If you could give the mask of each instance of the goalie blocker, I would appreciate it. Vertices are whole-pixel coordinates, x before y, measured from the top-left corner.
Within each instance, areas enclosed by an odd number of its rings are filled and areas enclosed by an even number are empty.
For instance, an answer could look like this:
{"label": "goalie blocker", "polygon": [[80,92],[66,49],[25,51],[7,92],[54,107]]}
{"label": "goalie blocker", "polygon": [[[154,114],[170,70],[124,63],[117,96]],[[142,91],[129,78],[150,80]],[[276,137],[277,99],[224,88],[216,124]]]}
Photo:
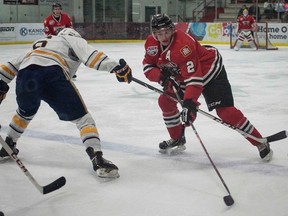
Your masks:
{"label": "goalie blocker", "polygon": [[[257,31],[254,31],[254,34],[255,42],[258,47],[258,49],[275,50],[278,50],[278,47],[274,46],[270,40],[269,39],[269,35],[267,29],[269,29],[269,23],[265,22],[266,23],[257,23],[258,29],[257,27]],[[235,23],[231,23],[230,26],[230,48],[233,49],[234,49],[235,46],[237,41],[237,31],[236,33],[237,24]],[[249,48],[251,47],[247,40],[246,40],[242,42],[241,48]]]}

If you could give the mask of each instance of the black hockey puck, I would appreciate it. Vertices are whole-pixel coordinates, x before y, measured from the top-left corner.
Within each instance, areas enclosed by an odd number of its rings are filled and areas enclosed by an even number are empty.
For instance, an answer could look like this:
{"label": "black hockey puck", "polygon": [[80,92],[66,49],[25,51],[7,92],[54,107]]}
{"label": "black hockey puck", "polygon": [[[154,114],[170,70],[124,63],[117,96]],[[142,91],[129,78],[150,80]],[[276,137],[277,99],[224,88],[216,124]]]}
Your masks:
{"label": "black hockey puck", "polygon": [[234,200],[231,195],[228,195],[223,197],[224,201],[227,206],[230,206],[234,204]]}
{"label": "black hockey puck", "polygon": [[0,212],[0,216],[4,216],[4,214],[1,210]]}

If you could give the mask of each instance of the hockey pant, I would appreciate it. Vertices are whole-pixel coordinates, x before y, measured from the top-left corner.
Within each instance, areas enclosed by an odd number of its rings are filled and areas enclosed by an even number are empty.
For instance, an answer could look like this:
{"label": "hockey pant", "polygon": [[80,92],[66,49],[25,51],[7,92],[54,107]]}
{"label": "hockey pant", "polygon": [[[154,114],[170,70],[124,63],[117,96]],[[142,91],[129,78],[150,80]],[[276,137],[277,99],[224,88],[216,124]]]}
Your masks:
{"label": "hockey pant", "polygon": [[234,49],[237,50],[239,50],[241,48],[242,44],[245,40],[247,40],[251,48],[252,48],[256,50],[258,49],[258,47],[255,41],[255,39],[252,31],[241,31],[238,36],[236,41]]}

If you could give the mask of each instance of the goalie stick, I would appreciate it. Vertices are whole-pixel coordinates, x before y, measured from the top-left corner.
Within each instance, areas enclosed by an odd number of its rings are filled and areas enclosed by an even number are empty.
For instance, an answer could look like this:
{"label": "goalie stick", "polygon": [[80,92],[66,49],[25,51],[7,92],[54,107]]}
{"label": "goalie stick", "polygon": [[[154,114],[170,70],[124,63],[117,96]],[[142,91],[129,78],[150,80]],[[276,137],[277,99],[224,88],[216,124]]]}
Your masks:
{"label": "goalie stick", "polygon": [[[234,126],[230,124],[225,122],[219,118],[216,117],[198,108],[198,112],[207,117],[225,126],[237,131],[239,133],[245,137],[248,137],[260,143],[274,142],[275,141],[281,140],[287,138],[288,134],[288,132],[284,130],[269,136],[261,138],[256,137]],[[132,80],[137,83],[155,92],[163,95],[177,102],[178,102],[177,98],[174,97],[157,88],[142,81],[133,77],[132,76]]]}
{"label": "goalie stick", "polygon": [[41,186],[34,178],[28,170],[23,163],[17,156],[1,136],[0,137],[0,142],[3,147],[9,155],[11,159],[13,159],[20,168],[28,178],[33,185],[37,188],[39,192],[43,194],[47,194],[56,190],[64,186],[66,182],[66,181],[65,177],[61,177],[49,184],[45,186]]}

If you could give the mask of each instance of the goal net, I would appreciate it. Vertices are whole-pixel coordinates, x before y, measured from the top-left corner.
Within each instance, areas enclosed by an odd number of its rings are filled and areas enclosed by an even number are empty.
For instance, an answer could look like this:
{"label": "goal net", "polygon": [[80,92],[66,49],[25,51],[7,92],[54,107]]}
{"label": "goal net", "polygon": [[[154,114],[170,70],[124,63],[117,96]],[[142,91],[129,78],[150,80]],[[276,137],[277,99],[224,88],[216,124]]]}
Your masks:
{"label": "goal net", "polygon": [[[269,27],[267,22],[263,23],[257,23],[258,28],[258,32],[254,32],[255,41],[257,44],[259,49],[274,50],[278,50],[278,47],[274,46],[269,39],[268,35],[268,31]],[[234,48],[237,37],[236,36],[236,30],[237,24],[235,23],[231,23],[230,30],[230,48],[232,49]],[[248,40],[244,41],[241,47],[242,48],[246,48],[250,47],[247,41]]]}

